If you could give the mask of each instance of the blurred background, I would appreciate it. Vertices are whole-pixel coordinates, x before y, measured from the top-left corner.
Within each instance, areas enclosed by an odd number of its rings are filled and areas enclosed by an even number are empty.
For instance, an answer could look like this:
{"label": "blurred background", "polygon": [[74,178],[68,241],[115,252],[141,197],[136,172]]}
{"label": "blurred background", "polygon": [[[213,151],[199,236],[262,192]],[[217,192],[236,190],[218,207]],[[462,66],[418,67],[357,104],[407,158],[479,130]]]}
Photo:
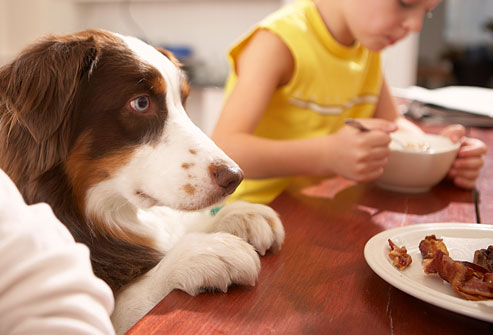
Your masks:
{"label": "blurred background", "polygon": [[[63,0],[0,0],[0,65],[7,63],[25,46],[40,36],[49,33],[68,33],[89,28],[100,28],[136,36],[155,46],[165,47],[173,51],[185,65],[193,86],[187,107],[193,121],[208,134],[212,131],[222,102],[222,87],[228,72],[226,57],[229,47],[256,22],[291,0]],[[434,88],[450,85],[469,85],[493,88],[493,0],[445,0],[434,10],[432,19],[425,18],[422,32],[409,37],[384,51],[384,70],[391,87],[407,87],[413,85]]]}

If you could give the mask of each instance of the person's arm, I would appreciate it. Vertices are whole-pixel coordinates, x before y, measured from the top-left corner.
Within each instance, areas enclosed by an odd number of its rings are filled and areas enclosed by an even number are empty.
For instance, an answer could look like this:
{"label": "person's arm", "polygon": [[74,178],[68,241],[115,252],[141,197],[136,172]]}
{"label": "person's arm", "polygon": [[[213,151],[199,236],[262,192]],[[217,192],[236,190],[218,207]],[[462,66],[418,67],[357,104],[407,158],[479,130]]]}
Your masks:
{"label": "person's arm", "polygon": [[[457,186],[467,189],[475,188],[476,180],[479,176],[480,170],[484,163],[484,156],[487,150],[486,145],[478,139],[465,137],[465,128],[461,125],[450,125],[443,130],[441,134],[448,137],[454,142],[461,141],[461,145],[457,157],[452,166],[448,174],[448,178],[452,179]],[[391,95],[387,84],[384,82],[382,86],[381,94],[379,99],[379,103],[376,110],[375,117],[393,121],[396,123],[401,131],[422,133],[423,131],[413,123],[398,113],[394,99]]]}
{"label": "person's arm", "polygon": [[113,296],[110,288],[93,274],[90,262],[88,247],[75,242],[68,230],[56,218],[48,205],[42,204],[27,206],[11,180],[0,169],[0,255],[0,334],[23,335],[33,334],[42,335],[85,335],[89,334],[108,335],[115,334],[110,319],[110,315],[113,309]]}
{"label": "person's arm", "polygon": [[311,168],[307,163],[314,160],[313,149],[319,146],[315,143],[310,145],[304,141],[279,141],[256,137],[252,134],[268,105],[275,91],[289,81],[294,67],[292,55],[286,45],[274,34],[265,30],[258,30],[238,58],[236,71],[237,75],[237,81],[225,103],[217,124],[212,135],[212,139],[241,166],[247,178],[260,178],[301,174],[309,174]]}
{"label": "person's arm", "polygon": [[237,63],[237,82],[230,95],[225,102],[222,112],[212,136],[213,140],[233,159],[237,162],[244,171],[247,178],[263,178],[302,175],[313,175],[320,176],[332,174],[338,174],[357,181],[366,181],[376,178],[382,173],[388,152],[388,128],[394,128],[389,123],[381,120],[368,120],[367,126],[373,129],[386,129],[382,131],[362,132],[346,125],[335,134],[315,138],[295,140],[274,140],[257,137],[252,134],[269,103],[276,89],[289,82],[294,68],[292,55],[286,45],[275,34],[261,29],[253,37],[240,56]]}

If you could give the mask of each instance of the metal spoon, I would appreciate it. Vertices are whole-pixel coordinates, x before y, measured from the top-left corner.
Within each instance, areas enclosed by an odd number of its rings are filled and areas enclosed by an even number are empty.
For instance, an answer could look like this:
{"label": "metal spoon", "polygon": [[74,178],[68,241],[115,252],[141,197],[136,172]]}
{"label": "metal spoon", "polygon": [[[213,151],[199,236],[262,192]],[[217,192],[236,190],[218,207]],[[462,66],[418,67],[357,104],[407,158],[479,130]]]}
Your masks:
{"label": "metal spoon", "polygon": [[365,132],[370,131],[370,129],[366,127],[358,121],[354,119],[348,118],[349,119],[345,119],[345,124],[353,127],[360,130],[361,131]]}
{"label": "metal spoon", "polygon": [[[349,118],[347,119],[345,119],[345,124],[351,126],[364,132],[370,131],[370,129],[366,127],[361,123],[357,120]],[[406,149],[407,147],[406,145],[399,140],[394,137],[392,139],[393,143],[394,142],[398,145],[403,149]]]}

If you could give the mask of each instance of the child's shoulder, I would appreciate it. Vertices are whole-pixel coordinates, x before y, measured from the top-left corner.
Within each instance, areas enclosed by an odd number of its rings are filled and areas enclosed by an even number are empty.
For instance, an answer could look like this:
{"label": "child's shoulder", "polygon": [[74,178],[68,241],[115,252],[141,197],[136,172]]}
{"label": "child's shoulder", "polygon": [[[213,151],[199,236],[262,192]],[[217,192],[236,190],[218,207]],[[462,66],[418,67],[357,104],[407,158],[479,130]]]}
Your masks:
{"label": "child's shoulder", "polygon": [[308,26],[307,12],[310,10],[316,10],[315,6],[311,0],[298,0],[293,3],[287,4],[269,15],[259,22],[241,37],[230,49],[229,56],[235,58],[245,49],[246,45],[251,44],[253,40],[257,44],[263,45],[262,41],[267,41],[267,44],[274,42],[280,41],[291,50],[291,45],[290,40],[295,38],[303,40],[306,35],[306,31],[310,30]]}

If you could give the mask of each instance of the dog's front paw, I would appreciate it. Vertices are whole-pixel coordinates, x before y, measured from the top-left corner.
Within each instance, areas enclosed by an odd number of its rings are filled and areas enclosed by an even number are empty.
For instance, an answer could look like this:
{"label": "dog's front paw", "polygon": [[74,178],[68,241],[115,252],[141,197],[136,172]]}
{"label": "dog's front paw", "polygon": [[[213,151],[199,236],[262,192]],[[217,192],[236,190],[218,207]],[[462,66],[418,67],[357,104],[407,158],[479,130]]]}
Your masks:
{"label": "dog's front paw", "polygon": [[165,256],[163,265],[166,269],[167,278],[175,288],[183,290],[191,295],[195,295],[205,290],[212,289],[218,289],[225,293],[231,284],[249,285],[254,286],[260,270],[260,263],[259,256],[251,245],[236,236],[226,233],[203,234],[197,233],[187,235]]}
{"label": "dog's front paw", "polygon": [[213,231],[220,231],[227,232],[240,237],[252,244],[261,255],[264,255],[267,250],[271,249],[277,252],[281,248],[285,235],[284,229],[277,213],[271,208],[267,206],[259,204],[254,204],[242,201],[236,201],[227,205],[216,214],[213,227]]}

